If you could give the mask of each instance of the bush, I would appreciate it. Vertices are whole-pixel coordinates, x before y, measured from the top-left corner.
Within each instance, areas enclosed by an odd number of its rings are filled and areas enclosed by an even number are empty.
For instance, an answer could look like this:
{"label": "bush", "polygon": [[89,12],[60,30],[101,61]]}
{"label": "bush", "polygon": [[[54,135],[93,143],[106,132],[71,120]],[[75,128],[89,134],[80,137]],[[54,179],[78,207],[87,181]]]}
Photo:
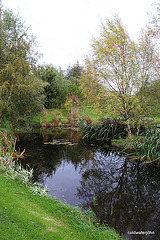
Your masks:
{"label": "bush", "polygon": [[66,81],[63,77],[62,73],[60,72],[51,65],[46,65],[42,66],[39,66],[38,70],[37,71],[37,75],[42,79],[44,83],[48,83],[47,84],[45,88],[45,106],[47,109],[51,108],[55,108],[62,107],[66,99],[68,91],[67,89],[67,85]]}

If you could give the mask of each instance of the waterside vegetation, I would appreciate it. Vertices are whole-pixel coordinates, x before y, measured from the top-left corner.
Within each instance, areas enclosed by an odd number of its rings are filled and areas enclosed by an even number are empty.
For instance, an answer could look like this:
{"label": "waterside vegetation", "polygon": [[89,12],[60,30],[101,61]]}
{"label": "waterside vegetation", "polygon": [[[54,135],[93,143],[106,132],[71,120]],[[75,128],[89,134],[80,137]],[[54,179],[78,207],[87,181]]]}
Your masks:
{"label": "waterside vegetation", "polygon": [[[160,132],[154,119],[157,119],[160,125],[160,103],[159,99],[160,91],[159,65],[160,59],[159,51],[160,19],[160,1],[156,6],[156,13],[145,28],[143,28],[136,43],[131,39],[118,15],[114,15],[112,20],[106,20],[101,26],[101,32],[98,38],[92,38],[91,53],[87,56],[83,68],[78,62],[64,71],[48,64],[38,65],[39,54],[36,50],[36,43],[35,38],[30,32],[21,17],[1,6],[1,12],[0,31],[1,35],[0,44],[0,144],[0,192],[2,196],[0,200],[1,220],[1,235],[3,239],[53,239],[120,239],[114,230],[107,229],[103,226],[94,225],[91,219],[92,213],[88,212],[88,218],[79,209],[67,206],[58,200],[46,196],[47,192],[45,188],[36,183],[32,182],[32,169],[23,169],[19,163],[19,159],[24,157],[25,152],[15,150],[16,138],[14,133],[22,130],[37,127],[48,129],[79,127],[83,138],[93,141],[105,141],[110,145],[122,145],[124,150],[128,149],[132,150],[132,157],[138,158],[144,162],[160,166]],[[150,118],[154,120],[144,122]]]}
{"label": "waterside vegetation", "polygon": [[147,163],[157,163],[160,168],[160,131],[156,129],[147,129],[147,130],[140,134],[137,139],[132,146],[133,146],[134,151],[136,154],[138,158],[139,156],[141,160],[146,162]]}
{"label": "waterside vegetation", "polygon": [[[86,108],[82,108],[79,112],[79,107],[72,110],[72,113],[67,111],[66,109],[53,109],[47,110],[40,114],[34,119],[34,125],[41,126],[45,128],[50,128],[51,130],[55,128],[76,128],[80,130],[80,133],[83,139],[89,140],[91,142],[105,142],[110,145],[123,149],[123,152],[132,152],[131,157],[142,160],[147,163],[153,163],[158,166],[160,161],[159,152],[159,139],[160,135],[159,128],[156,128],[159,124],[158,120],[149,118],[143,119],[139,125],[135,127],[132,127],[132,132],[134,133],[129,139],[127,133],[127,126],[125,121],[121,119],[117,119],[106,117],[102,118],[101,114],[95,112],[93,108],[90,108],[86,106]],[[39,120],[41,115],[41,123]]]}
{"label": "waterside vegetation", "polygon": [[105,239],[115,240],[122,239],[115,232],[113,229],[109,229],[104,226],[97,225],[97,228],[93,223],[95,219],[92,212],[90,211],[83,213],[77,208],[66,205],[55,198],[47,197],[41,197],[37,195],[33,195],[30,191],[30,189],[24,185],[20,184],[16,181],[2,175],[0,175],[0,196],[1,194],[0,203],[1,234],[1,238],[5,240],[12,239],[22,240],[24,239],[31,240],[36,239],[46,240],[57,239],[64,240],[75,239],[79,240],[84,239],[96,239],[94,240]]}
{"label": "waterside vegetation", "polygon": [[98,224],[92,211],[90,210],[84,213],[77,207],[72,207],[61,202],[58,199],[47,196],[47,188],[44,187],[37,183],[32,183],[32,178],[33,170],[31,169],[25,170],[17,161],[18,157],[14,155],[15,151],[14,144],[12,144],[11,136],[6,133],[2,135],[1,147],[0,164],[0,207],[1,231],[1,238],[5,240],[10,239],[47,239],[45,240],[54,239],[112,239],[122,239],[114,230]]}

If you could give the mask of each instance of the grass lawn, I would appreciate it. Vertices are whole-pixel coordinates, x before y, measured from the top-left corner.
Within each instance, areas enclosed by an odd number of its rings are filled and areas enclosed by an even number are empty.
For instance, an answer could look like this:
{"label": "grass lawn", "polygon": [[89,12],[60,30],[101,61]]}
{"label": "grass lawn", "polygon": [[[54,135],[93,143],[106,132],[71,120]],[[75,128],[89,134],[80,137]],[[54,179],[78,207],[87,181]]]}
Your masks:
{"label": "grass lawn", "polygon": [[61,202],[57,199],[45,196],[46,197],[41,197],[37,195],[33,195],[30,191],[28,187],[16,181],[2,175],[0,175],[0,239],[7,240],[51,240],[56,239],[54,240],[86,239],[95,240],[93,239],[102,240],[106,240],[120,239],[119,235],[116,234],[114,230],[101,227],[95,227],[91,221],[87,220],[87,216],[78,209],[72,207]]}
{"label": "grass lawn", "polygon": [[[67,120],[68,111],[65,109],[49,109],[48,111],[47,118],[47,122],[52,122],[54,117],[53,114],[55,114],[58,120],[58,121],[62,121]],[[42,121],[43,123],[45,116],[44,118],[45,114],[43,112],[39,112],[33,119],[32,122],[35,124],[42,124]]]}
{"label": "grass lawn", "polygon": [[[78,116],[80,119],[89,118],[93,121],[94,121],[101,118],[106,117],[111,117],[110,114],[102,113],[99,112],[90,106],[82,104],[83,105],[78,106],[73,109],[78,112]],[[72,118],[72,116],[71,111],[70,111],[66,109],[47,109],[48,112],[46,116],[47,118],[47,122],[50,123],[52,122],[54,118],[54,114],[55,114],[58,121],[59,122],[67,121],[69,116]],[[45,116],[46,115],[42,112],[40,112],[32,119],[33,124],[39,124],[41,125],[44,120]],[[157,117],[155,118],[158,122],[159,125],[160,123],[160,118]]]}
{"label": "grass lawn", "polygon": [[100,113],[91,107],[86,105],[82,105],[76,108],[79,110],[79,114],[81,118],[90,117],[90,118],[92,121],[96,120],[100,118],[107,117],[108,117],[110,116],[103,113]]}
{"label": "grass lawn", "polygon": [[[78,113],[78,117],[82,119],[85,118],[89,118],[93,121],[100,118],[105,117],[109,117],[108,115],[106,116],[105,114],[97,112],[97,111],[89,106],[83,105],[74,108]],[[72,117],[70,111],[65,109],[48,109],[47,118],[47,122],[49,123],[53,121],[54,115],[52,114],[55,114],[57,118],[58,122],[62,122],[67,120],[69,115],[70,116]],[[43,120],[44,122],[45,114],[41,112],[34,117],[34,118],[32,122],[35,124],[42,124]]]}

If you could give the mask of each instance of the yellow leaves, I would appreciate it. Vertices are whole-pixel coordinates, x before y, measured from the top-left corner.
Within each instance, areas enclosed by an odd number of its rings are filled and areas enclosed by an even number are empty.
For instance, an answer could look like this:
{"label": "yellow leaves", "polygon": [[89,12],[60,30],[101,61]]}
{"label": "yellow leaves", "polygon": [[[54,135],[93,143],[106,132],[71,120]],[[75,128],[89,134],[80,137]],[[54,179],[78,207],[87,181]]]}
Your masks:
{"label": "yellow leaves", "polygon": [[69,97],[67,97],[66,101],[64,105],[64,106],[67,110],[71,110],[71,109],[74,105],[73,99]]}
{"label": "yellow leaves", "polygon": [[141,160],[144,161],[146,160],[146,155],[145,155],[141,157]]}
{"label": "yellow leaves", "polygon": [[76,106],[80,106],[79,105],[81,101],[81,99],[73,94],[69,96],[68,96],[64,105],[64,106],[67,110],[71,111],[72,108]]}

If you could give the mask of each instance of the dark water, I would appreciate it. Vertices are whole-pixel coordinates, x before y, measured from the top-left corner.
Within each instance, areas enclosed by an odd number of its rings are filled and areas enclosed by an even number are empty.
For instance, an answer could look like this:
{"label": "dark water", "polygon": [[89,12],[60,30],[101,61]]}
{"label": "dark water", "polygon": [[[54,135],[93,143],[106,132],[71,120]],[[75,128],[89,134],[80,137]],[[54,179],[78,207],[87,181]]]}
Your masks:
{"label": "dark water", "polygon": [[[77,205],[85,209],[91,207],[95,213],[100,222],[115,228],[119,232],[124,235],[125,239],[160,239],[160,184],[159,169],[143,164],[138,161],[128,160],[121,154],[117,151],[109,149],[106,146],[90,145],[79,140],[79,136],[77,131],[67,130],[59,134],[56,130],[49,135],[45,129],[39,134],[20,134],[17,145],[21,150],[26,149],[27,158],[22,161],[23,166],[27,164],[34,169],[34,180],[47,185],[50,190],[50,194],[72,205]],[[53,141],[53,139],[59,139],[58,145],[44,144],[44,143]],[[142,231],[146,234],[128,234],[129,230],[138,232]],[[71,143],[61,144],[60,138],[69,140]],[[147,231],[154,233],[146,235]]]}

